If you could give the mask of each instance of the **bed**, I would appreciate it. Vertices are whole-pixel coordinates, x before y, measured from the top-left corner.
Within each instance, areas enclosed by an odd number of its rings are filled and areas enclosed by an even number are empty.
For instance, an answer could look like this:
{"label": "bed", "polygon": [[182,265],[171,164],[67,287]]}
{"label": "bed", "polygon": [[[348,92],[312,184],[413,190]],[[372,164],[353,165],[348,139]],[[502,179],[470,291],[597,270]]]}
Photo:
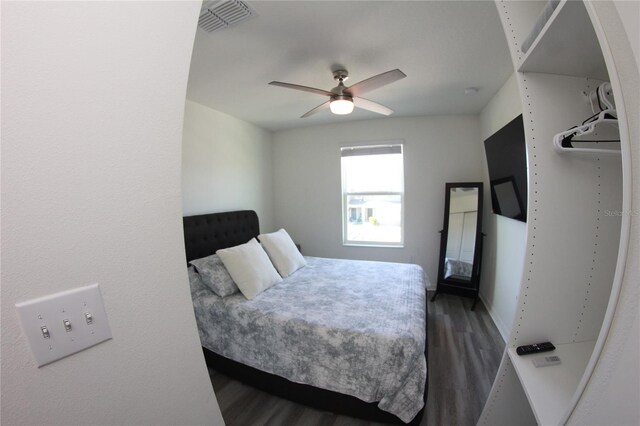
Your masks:
{"label": "bed", "polygon": [[[207,362],[211,368],[271,393],[321,409],[380,422],[418,424],[424,411],[427,372],[425,280],[424,272],[416,265],[305,257],[307,265],[250,301],[239,293],[220,298],[199,282],[193,269],[189,271],[197,323]],[[220,249],[245,243],[259,234],[258,217],[252,210],[184,217],[186,261],[207,257]]]}

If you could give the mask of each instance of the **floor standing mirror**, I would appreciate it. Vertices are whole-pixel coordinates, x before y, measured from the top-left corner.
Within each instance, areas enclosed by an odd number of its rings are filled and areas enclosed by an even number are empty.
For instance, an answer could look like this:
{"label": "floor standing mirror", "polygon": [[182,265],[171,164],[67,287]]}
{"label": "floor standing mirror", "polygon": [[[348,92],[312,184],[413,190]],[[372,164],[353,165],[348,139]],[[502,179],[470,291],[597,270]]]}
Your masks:
{"label": "floor standing mirror", "polygon": [[483,234],[482,229],[483,182],[466,182],[464,183],[447,183],[445,194],[444,223],[443,228],[440,232],[441,237],[437,286],[436,291],[431,300],[433,303],[439,293],[448,293],[473,298],[472,310],[474,309],[478,298],[482,251]]}

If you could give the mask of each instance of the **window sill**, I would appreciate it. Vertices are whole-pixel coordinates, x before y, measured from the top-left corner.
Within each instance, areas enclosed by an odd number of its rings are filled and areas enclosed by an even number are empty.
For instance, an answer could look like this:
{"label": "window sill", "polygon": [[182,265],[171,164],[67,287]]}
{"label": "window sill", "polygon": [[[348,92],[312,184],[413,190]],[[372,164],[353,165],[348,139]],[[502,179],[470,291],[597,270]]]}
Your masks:
{"label": "window sill", "polygon": [[404,244],[396,244],[390,245],[386,244],[364,243],[343,243],[342,245],[346,247],[357,247],[378,248],[404,248]]}

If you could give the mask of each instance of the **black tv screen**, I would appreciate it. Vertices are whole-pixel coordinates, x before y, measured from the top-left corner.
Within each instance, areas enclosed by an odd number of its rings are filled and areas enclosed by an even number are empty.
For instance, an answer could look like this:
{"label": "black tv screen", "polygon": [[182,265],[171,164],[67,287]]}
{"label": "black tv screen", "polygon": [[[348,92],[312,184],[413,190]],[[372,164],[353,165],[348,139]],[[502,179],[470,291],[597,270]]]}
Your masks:
{"label": "black tv screen", "polygon": [[489,173],[492,204],[493,213],[521,221],[526,222],[527,212],[527,167],[526,148],[523,117],[520,115],[484,141]]}

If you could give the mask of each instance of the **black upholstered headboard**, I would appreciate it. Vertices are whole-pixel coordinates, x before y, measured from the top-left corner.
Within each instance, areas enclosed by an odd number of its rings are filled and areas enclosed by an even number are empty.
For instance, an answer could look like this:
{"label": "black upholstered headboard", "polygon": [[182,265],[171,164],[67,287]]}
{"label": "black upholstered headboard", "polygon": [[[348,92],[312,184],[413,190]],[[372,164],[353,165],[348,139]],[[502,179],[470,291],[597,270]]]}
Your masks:
{"label": "black upholstered headboard", "polygon": [[213,254],[219,249],[230,247],[245,243],[259,235],[259,222],[256,212],[251,210],[214,213],[183,217],[186,258],[187,262]]}

